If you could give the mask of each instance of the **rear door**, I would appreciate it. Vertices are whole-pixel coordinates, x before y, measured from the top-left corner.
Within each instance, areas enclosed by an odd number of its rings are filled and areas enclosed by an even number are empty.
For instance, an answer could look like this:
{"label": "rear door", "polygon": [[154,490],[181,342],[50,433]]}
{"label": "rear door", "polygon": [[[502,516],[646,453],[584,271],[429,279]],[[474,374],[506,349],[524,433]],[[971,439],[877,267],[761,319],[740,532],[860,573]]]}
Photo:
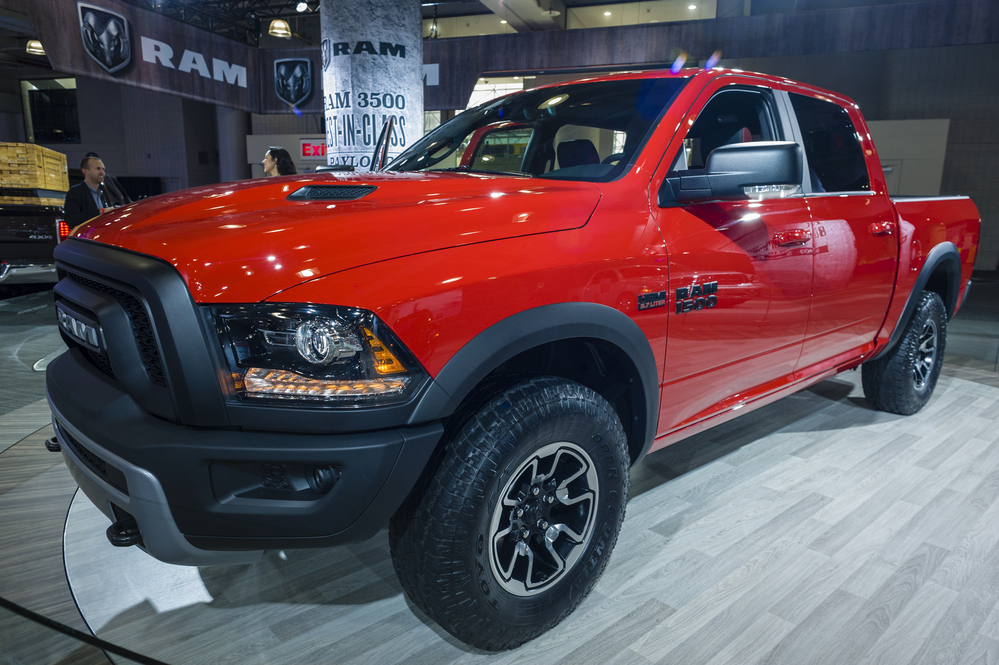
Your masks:
{"label": "rear door", "polygon": [[871,139],[856,106],[806,89],[788,88],[787,100],[796,120],[796,138],[803,146],[806,159],[805,195],[813,224],[812,298],[805,338],[797,370],[809,374],[863,353],[871,345],[885,317],[894,284],[898,249],[898,231],[894,209],[888,196],[883,174]]}

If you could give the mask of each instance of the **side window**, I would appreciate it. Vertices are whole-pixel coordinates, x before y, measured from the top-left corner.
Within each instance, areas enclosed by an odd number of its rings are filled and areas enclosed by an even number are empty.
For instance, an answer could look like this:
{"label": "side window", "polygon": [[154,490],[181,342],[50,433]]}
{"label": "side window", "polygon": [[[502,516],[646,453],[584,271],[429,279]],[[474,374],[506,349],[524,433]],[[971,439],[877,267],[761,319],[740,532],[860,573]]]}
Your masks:
{"label": "side window", "polygon": [[773,108],[768,95],[754,91],[738,89],[721,90],[709,101],[687,133],[681,150],[672,169],[676,171],[704,168],[708,155],[718,147],[741,142],[782,140]]}
{"label": "side window", "polygon": [[470,162],[470,167],[474,169],[506,171],[522,171],[524,157],[533,132],[531,128],[522,127],[513,129],[503,129],[490,132],[481,139]]}
{"label": "side window", "polygon": [[835,103],[798,94],[790,93],[790,98],[802,134],[813,192],[870,191],[870,180],[859,137],[847,111]]}

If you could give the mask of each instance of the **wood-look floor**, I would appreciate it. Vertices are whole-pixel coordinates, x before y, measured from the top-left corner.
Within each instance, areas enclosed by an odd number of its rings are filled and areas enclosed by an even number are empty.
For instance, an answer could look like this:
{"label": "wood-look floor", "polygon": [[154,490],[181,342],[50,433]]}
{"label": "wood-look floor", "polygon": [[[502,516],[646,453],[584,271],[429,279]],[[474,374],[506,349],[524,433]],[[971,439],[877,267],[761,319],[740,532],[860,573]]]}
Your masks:
{"label": "wood-look floor", "polygon": [[[62,543],[67,508],[77,487],[60,456],[44,450],[43,442],[53,434],[51,425],[39,428],[39,423],[52,418],[42,399],[41,405],[34,403],[0,417],[0,567],[0,596],[44,616],[81,631],[89,631],[74,601],[65,577]],[[47,630],[7,611],[0,611],[0,662],[54,665],[106,665],[109,661],[99,649],[78,643],[54,631]],[[13,445],[4,445],[4,440],[23,430],[33,428],[32,432]]]}
{"label": "wood-look floor", "polygon": [[107,544],[104,518],[79,497],[69,516],[65,546],[67,571],[82,610],[101,637],[171,663],[491,663],[847,664],[998,663],[999,655],[999,388],[943,376],[931,404],[916,416],[902,417],[869,410],[861,396],[858,372],[851,372],[657,453],[635,468],[626,522],[604,576],[578,610],[556,629],[517,650],[500,654],[479,653],[454,640],[407,603],[394,576],[384,534],[362,544],[322,551],[270,553],[257,563],[240,567],[172,570],[141,565]]}

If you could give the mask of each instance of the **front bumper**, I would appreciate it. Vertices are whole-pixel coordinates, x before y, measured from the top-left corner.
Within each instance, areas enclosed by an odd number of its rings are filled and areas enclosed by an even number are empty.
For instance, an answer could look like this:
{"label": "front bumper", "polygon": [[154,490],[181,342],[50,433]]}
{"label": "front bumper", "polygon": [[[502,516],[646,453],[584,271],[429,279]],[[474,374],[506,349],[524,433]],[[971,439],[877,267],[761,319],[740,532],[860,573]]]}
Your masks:
{"label": "front bumper", "polygon": [[[256,557],[259,550],[330,546],[363,540],[377,533],[410,492],[444,431],[441,423],[344,434],[291,433],[183,426],[146,413],[119,384],[89,363],[80,349],[72,349],[48,366],[47,393],[56,430],[69,469],[85,493],[112,522],[131,516],[137,523],[145,551],[168,563],[195,565],[243,563]],[[315,467],[334,468],[340,476],[328,493],[318,492],[305,481]]]}
{"label": "front bumper", "polygon": [[4,285],[21,284],[54,283],[58,281],[57,273],[54,260],[44,261],[40,260],[30,261],[12,259],[0,261],[0,284]]}

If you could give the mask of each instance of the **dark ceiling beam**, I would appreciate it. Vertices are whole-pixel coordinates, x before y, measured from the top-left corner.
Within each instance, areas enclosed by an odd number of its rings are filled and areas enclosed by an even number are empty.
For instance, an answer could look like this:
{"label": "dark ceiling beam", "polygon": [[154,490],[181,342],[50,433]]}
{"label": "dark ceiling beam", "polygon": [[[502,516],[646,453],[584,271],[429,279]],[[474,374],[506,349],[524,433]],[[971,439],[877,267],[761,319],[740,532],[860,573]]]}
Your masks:
{"label": "dark ceiling beam", "polygon": [[260,31],[267,28],[263,23],[280,17],[285,19],[318,17],[319,0],[306,0],[312,11],[299,13],[295,8],[300,0],[122,0],[130,4],[175,19],[196,27],[254,46],[258,46]]}

